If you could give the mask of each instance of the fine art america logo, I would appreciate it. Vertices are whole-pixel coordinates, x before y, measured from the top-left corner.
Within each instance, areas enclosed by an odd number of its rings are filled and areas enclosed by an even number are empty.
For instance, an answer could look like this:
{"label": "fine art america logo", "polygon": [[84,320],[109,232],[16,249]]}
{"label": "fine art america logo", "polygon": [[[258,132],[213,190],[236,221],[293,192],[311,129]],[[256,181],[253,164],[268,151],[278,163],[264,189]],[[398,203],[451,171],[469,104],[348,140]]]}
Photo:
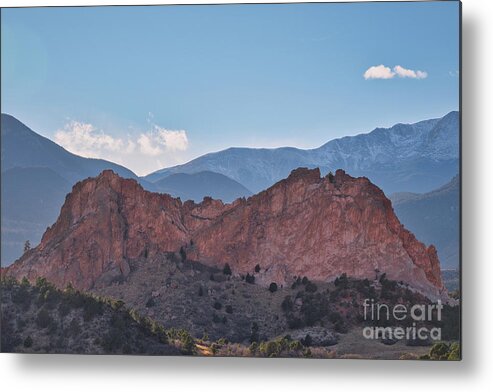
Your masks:
{"label": "fine art america logo", "polygon": [[368,326],[363,329],[363,336],[368,339],[413,340],[441,340],[441,328],[435,327],[430,328],[422,324],[433,322],[441,321],[443,305],[439,299],[436,304],[415,304],[411,306],[407,306],[403,304],[396,304],[392,306],[384,303],[375,303],[374,299],[366,298],[363,305],[364,311],[364,321],[376,324],[382,324],[387,325],[391,322],[400,322],[404,324],[413,323],[410,325],[404,326]]}

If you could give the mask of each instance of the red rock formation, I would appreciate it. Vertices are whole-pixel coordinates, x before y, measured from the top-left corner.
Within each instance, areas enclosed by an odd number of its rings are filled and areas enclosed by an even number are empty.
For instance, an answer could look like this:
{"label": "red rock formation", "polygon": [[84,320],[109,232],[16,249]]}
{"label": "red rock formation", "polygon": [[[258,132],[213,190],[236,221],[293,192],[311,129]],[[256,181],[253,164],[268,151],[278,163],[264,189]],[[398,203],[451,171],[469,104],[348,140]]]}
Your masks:
{"label": "red rock formation", "polygon": [[67,198],[56,223],[46,231],[39,246],[29,252],[6,270],[7,274],[17,277],[26,276],[31,279],[41,275],[58,285],[63,286],[70,282],[81,289],[88,289],[97,284],[106,284],[106,280],[130,273],[128,260],[149,257],[161,252],[175,252],[184,246],[189,259],[220,267],[228,262],[235,273],[253,273],[255,265],[261,265],[261,271],[257,276],[257,282],[267,284],[273,281],[284,283],[291,280],[293,276],[305,276],[314,280],[329,280],[345,272],[350,276],[374,278],[376,270],[387,273],[389,278],[405,282],[432,297],[438,297],[443,290],[437,253],[433,246],[427,248],[400,224],[383,192],[366,178],[352,178],[339,169],[333,178],[320,178],[319,170],[297,169],[290,176],[257,195],[228,204],[208,198],[198,205],[190,201],[184,203],[168,195],[146,192],[135,180],[123,179],[110,171],[104,171],[100,176],[77,183]]}

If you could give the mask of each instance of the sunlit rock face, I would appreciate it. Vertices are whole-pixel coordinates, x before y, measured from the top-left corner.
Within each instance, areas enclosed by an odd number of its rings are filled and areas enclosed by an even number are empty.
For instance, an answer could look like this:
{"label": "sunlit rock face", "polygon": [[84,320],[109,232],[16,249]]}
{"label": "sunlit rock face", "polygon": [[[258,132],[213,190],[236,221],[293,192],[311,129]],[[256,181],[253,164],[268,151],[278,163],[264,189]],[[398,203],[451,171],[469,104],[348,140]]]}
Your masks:
{"label": "sunlit rock face", "polygon": [[95,178],[90,178],[76,184],[66,199],[57,222],[46,231],[39,246],[28,252],[14,264],[6,269],[5,273],[19,278],[26,275],[30,280],[42,275],[61,287],[71,283],[82,290],[123,278],[130,273],[128,260],[151,258],[162,252],[180,252],[189,259],[222,268],[228,262],[234,274],[253,273],[257,264],[261,267],[255,283],[264,284],[290,282],[294,276],[306,276],[313,280],[330,280],[343,273],[360,278],[375,278],[375,271],[386,273],[388,278],[404,282],[434,299],[446,295],[441,279],[439,261],[434,246],[426,247],[401,225],[394,213],[391,203],[380,189],[364,177],[353,178],[340,169],[333,175],[321,178],[319,170],[300,168],[266,190],[246,199],[239,199],[228,205],[206,197],[200,204],[189,201],[184,203],[168,195],[145,191],[135,180],[121,178],[111,171],[105,171]]}

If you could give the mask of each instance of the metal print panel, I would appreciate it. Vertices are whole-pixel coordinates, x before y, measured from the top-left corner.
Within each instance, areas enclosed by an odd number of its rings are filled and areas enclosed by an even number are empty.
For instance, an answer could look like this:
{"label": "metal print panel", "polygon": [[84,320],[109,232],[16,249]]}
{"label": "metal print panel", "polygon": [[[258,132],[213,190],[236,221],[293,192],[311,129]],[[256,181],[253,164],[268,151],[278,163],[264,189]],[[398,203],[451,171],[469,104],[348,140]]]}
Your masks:
{"label": "metal print panel", "polygon": [[418,2],[14,8],[1,9],[1,352],[42,353],[453,360],[460,360],[460,230],[460,35],[461,5],[455,1]]}

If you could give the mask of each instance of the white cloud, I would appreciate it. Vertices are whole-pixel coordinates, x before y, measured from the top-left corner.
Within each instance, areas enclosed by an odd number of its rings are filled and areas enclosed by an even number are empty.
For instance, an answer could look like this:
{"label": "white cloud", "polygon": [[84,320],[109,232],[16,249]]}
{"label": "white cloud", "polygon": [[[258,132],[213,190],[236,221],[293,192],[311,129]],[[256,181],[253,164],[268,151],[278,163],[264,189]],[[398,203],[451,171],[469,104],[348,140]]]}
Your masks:
{"label": "white cloud", "polygon": [[146,133],[142,133],[137,140],[137,143],[141,152],[146,155],[153,156],[158,156],[167,151],[171,152],[188,150],[188,139],[185,130],[169,130],[155,125],[153,131]]}
{"label": "white cloud", "polygon": [[138,143],[140,152],[144,154],[144,155],[153,156],[157,156],[163,153],[163,152],[159,145],[155,144],[153,140],[152,141],[152,137],[147,134],[141,134],[138,139],[137,142]]}
{"label": "white cloud", "polygon": [[391,79],[397,76],[401,78],[423,79],[428,76],[427,72],[418,70],[407,69],[399,65],[394,66],[393,69],[382,64],[377,66],[373,66],[367,69],[363,75],[366,80],[371,79]]}
{"label": "white cloud", "polygon": [[146,174],[151,171],[159,169],[166,165],[177,164],[180,160],[179,154],[185,152],[190,144],[185,130],[170,130],[154,125],[150,131],[142,132],[136,136],[114,137],[98,129],[93,124],[75,121],[70,121],[61,129],[54,134],[54,141],[71,152],[85,157],[105,159],[125,166],[139,174]]}
{"label": "white cloud", "polygon": [[394,71],[399,77],[404,78],[423,79],[427,77],[428,76],[427,72],[422,71],[418,70],[415,71],[410,69],[407,69],[399,65],[398,65],[394,67]]}
{"label": "white cloud", "polygon": [[377,66],[373,66],[367,69],[363,75],[365,79],[389,79],[394,78],[395,74],[390,68],[385,66],[382,64]]}
{"label": "white cloud", "polygon": [[63,129],[59,130],[55,133],[55,142],[61,145],[73,153],[89,157],[95,158],[99,157],[101,151],[105,151],[116,152],[116,151],[132,149],[132,145],[119,138],[114,138],[97,129],[91,124],[75,121],[70,121]]}
{"label": "white cloud", "polygon": [[157,141],[171,151],[183,151],[187,149],[188,145],[188,140],[185,130],[168,130],[155,125],[155,130],[157,134]]}

